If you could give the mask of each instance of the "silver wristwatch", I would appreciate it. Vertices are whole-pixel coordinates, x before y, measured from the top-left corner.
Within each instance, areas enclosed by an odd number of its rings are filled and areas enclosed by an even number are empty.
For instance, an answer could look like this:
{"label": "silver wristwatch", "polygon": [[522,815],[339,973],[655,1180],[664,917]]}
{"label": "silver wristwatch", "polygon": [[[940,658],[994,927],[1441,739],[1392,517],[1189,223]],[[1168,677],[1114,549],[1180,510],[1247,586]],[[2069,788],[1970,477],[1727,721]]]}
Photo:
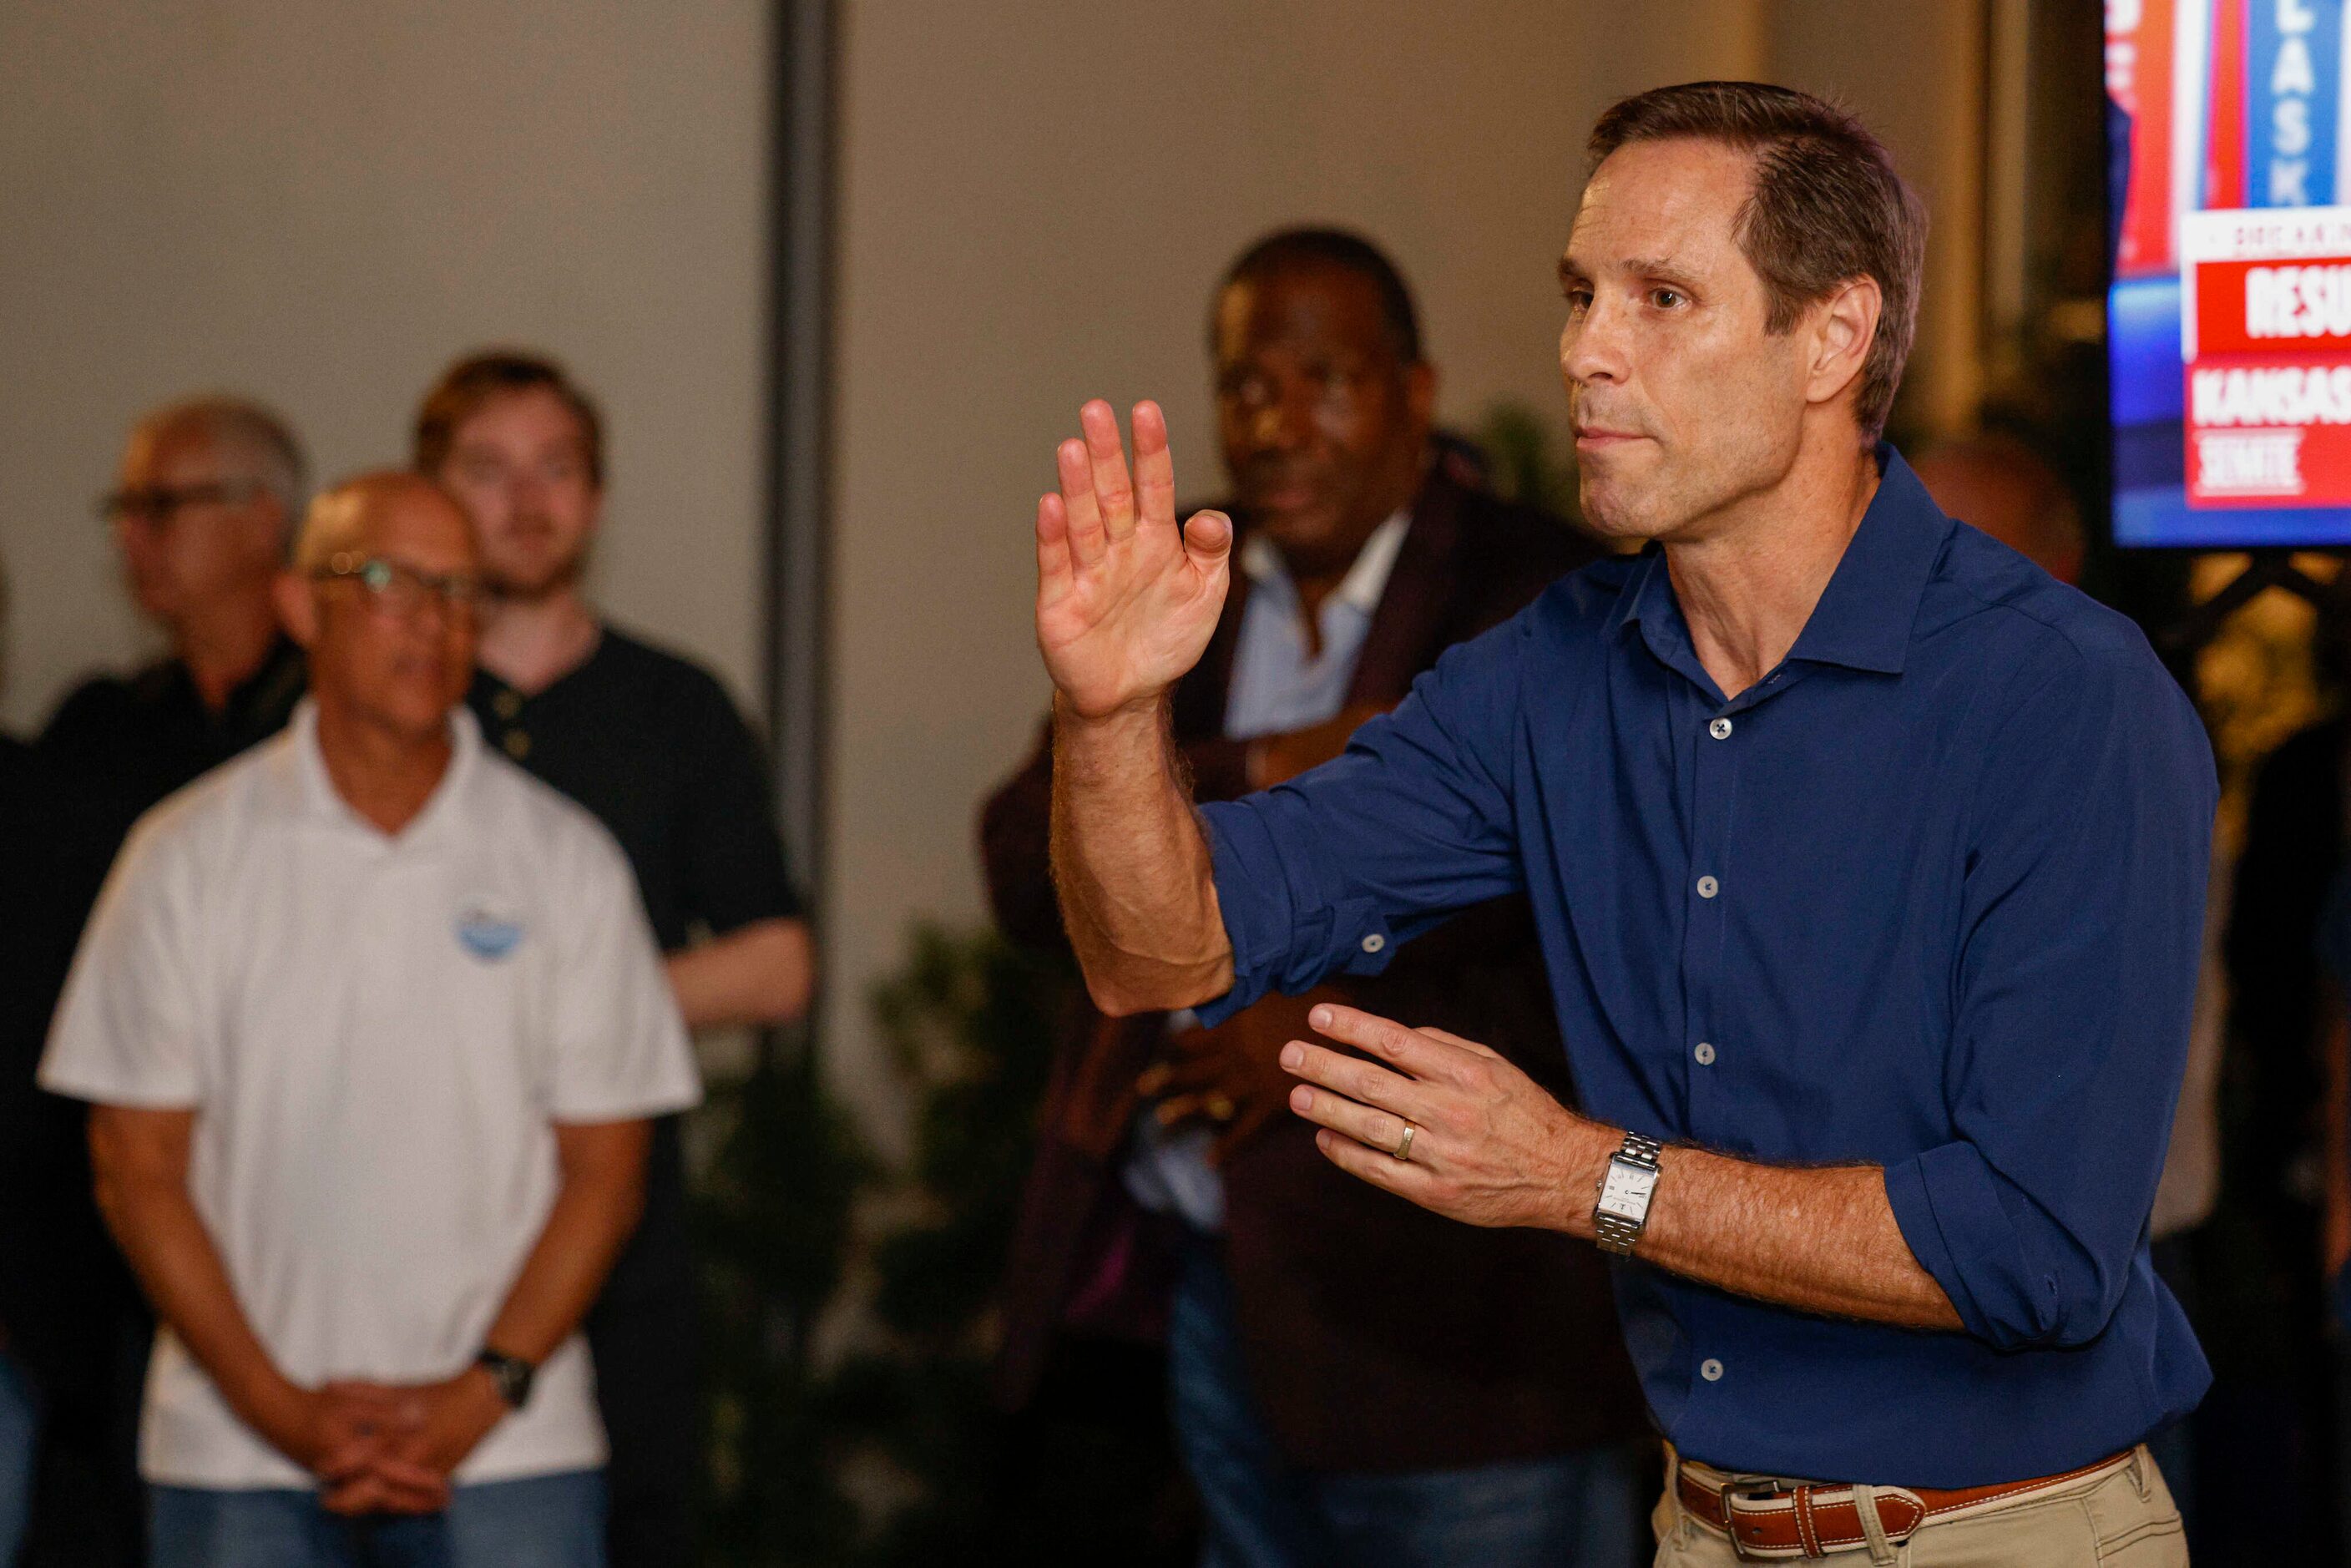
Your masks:
{"label": "silver wristwatch", "polygon": [[1611,1156],[1593,1215],[1597,1243],[1602,1249],[1618,1256],[1630,1256],[1645,1228],[1651,1199],[1659,1176],[1658,1156],[1662,1146],[1656,1141],[1628,1131],[1622,1146]]}

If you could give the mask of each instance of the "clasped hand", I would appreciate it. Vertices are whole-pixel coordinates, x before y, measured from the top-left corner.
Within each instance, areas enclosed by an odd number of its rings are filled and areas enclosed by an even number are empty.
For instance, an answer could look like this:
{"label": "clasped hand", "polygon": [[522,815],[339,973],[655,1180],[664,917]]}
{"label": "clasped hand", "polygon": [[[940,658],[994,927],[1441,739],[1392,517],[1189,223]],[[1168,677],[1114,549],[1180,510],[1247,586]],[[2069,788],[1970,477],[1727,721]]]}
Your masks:
{"label": "clasped hand", "polygon": [[1217,1130],[1209,1157],[1219,1167],[1283,1111],[1296,1080],[1279,1062],[1285,1042],[1305,1029],[1310,999],[1276,996],[1267,998],[1214,1029],[1192,1029],[1170,1035],[1165,1056],[1144,1072],[1137,1086],[1143,1094],[1156,1101],[1155,1113],[1165,1127],[1205,1124]]}
{"label": "clasped hand", "polygon": [[443,1382],[416,1385],[389,1385],[342,1380],[298,1393],[298,1406],[273,1439],[283,1451],[319,1479],[324,1507],[337,1514],[432,1513],[448,1506],[453,1471],[507,1411],[492,1377],[477,1366]]}
{"label": "clasped hand", "polygon": [[[1350,1007],[1323,1003],[1307,1019],[1312,1030],[1361,1053],[1343,1052],[1300,1040],[1282,1048],[1280,1065],[1301,1081],[1290,1095],[1290,1109],[1320,1126],[1316,1142],[1324,1156],[1351,1174],[1448,1218],[1483,1227],[1540,1227],[1590,1238],[1594,1184],[1611,1142],[1607,1130],[1566,1108],[1516,1066],[1486,1046],[1440,1030],[1411,1028]],[[1415,1129],[1407,1158],[1396,1158],[1407,1123]]]}

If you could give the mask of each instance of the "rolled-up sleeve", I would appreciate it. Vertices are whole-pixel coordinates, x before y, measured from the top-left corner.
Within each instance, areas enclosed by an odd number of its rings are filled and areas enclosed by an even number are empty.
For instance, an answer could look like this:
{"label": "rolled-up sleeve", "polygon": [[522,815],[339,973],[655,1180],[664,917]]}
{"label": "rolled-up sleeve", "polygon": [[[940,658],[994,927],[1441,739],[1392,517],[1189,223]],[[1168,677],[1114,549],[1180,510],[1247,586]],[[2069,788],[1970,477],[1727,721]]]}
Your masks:
{"label": "rolled-up sleeve", "polygon": [[1520,725],[1519,674],[1527,631],[1520,618],[1447,652],[1397,709],[1358,729],[1344,755],[1271,790],[1201,808],[1224,923],[1233,949],[1236,982],[1228,995],[1196,1010],[1212,1026],[1275,989],[1301,993],[1334,972],[1368,975],[1383,970],[1398,946],[1466,906],[1522,888],[1513,817],[1513,757]]}
{"label": "rolled-up sleeve", "polygon": [[2019,678],[2021,691],[1982,760],[1968,843],[1947,1094],[1952,1137],[1886,1170],[1886,1193],[1907,1243],[1948,1294],[1970,1333],[2001,1348],[2081,1345],[2103,1333],[2121,1299],[2147,1224],[2185,1065],[2199,949],[2216,788],[2209,740],[2183,695],[2143,644],[2085,649],[2060,643]]}

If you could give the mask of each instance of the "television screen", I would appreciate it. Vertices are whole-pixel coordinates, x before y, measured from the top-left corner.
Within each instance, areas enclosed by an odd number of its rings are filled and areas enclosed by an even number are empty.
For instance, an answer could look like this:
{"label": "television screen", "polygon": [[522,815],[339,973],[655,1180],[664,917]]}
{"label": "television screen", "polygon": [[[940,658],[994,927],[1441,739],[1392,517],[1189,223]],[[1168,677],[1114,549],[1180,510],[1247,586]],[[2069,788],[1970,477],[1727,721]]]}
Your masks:
{"label": "television screen", "polygon": [[2343,0],[2106,0],[2105,73],[2113,271],[2108,311],[2116,543],[2144,548],[2351,545],[2351,118],[2344,100],[2351,43]]}

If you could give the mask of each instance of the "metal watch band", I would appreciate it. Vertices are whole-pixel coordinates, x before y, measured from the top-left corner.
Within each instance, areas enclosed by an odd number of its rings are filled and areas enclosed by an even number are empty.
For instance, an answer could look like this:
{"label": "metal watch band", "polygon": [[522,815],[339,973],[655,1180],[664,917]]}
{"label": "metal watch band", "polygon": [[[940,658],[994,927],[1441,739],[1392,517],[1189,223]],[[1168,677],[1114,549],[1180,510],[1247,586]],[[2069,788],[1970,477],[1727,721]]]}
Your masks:
{"label": "metal watch band", "polygon": [[1659,1169],[1659,1157],[1663,1146],[1660,1142],[1635,1133],[1627,1132],[1623,1144],[1612,1157],[1655,1170]]}
{"label": "metal watch band", "polygon": [[[1594,1216],[1595,1241],[1602,1250],[1619,1257],[1630,1257],[1646,1226],[1646,1215],[1637,1221],[1599,1209],[1596,1203]],[[1611,1157],[1611,1165],[1620,1162],[1656,1173],[1662,1145],[1656,1141],[1628,1131],[1621,1146]]]}
{"label": "metal watch band", "polygon": [[1630,1257],[1644,1227],[1614,1215],[1602,1213],[1594,1217],[1595,1240],[1602,1250],[1616,1256]]}

